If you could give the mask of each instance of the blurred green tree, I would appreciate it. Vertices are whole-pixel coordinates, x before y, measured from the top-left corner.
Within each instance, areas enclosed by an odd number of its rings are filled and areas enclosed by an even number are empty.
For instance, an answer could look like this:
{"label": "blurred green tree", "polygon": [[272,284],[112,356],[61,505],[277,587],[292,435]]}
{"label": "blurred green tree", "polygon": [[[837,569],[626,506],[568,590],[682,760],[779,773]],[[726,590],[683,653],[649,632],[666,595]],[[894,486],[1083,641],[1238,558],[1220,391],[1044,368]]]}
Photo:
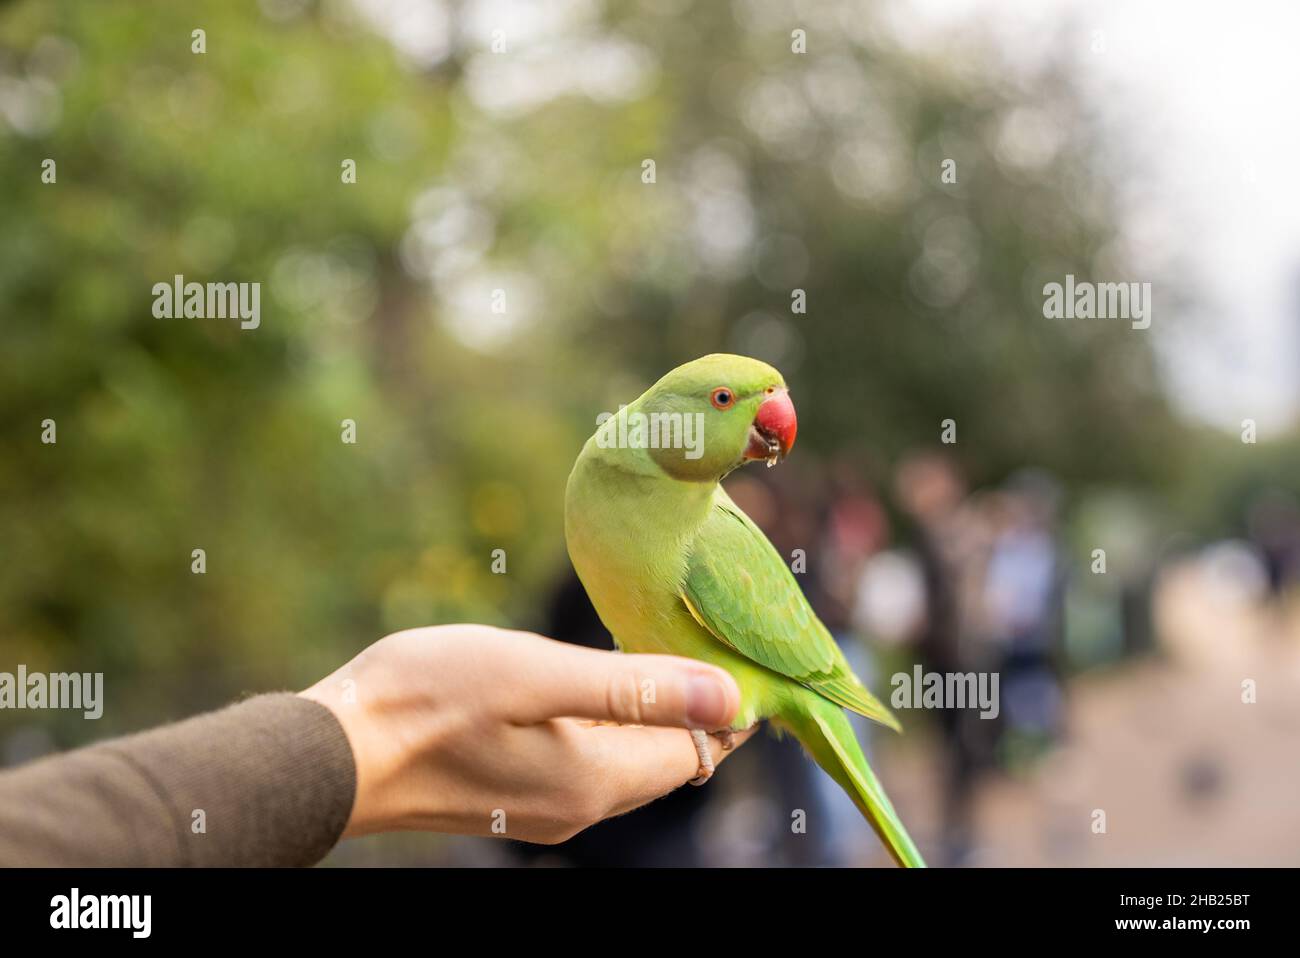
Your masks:
{"label": "blurred green tree", "polygon": [[[944,60],[911,49],[871,12],[836,2],[791,13],[784,3],[558,4],[496,25],[490,5],[429,3],[424,19],[401,21],[384,4],[298,2],[90,5],[61,1],[10,3],[0,15],[0,302],[5,342],[0,380],[0,630],[6,658],[39,669],[105,670],[113,703],[101,733],[190,712],[246,690],[305,683],[387,630],[440,620],[530,621],[564,562],[560,501],[566,470],[597,417],[679,362],[718,349],[759,355],[786,370],[798,400],[805,454],[865,453],[880,470],[906,449],[937,443],[942,419],[958,422],[957,454],[981,482],[1026,464],[1048,467],[1071,484],[1134,483],[1164,490],[1180,476],[1190,449],[1159,388],[1149,336],[1119,323],[1045,321],[1040,288],[1068,272],[1128,278],[1113,249],[1116,191],[1066,64],[1016,82],[986,44]],[[150,289],[180,273],[192,281],[261,282],[263,318],[256,331],[218,320],[155,319]],[[57,421],[58,444],[40,443],[42,420]],[[492,550],[505,549],[508,573],[492,573]],[[57,183],[40,180],[45,159],[57,161]],[[191,30],[202,28],[207,52],[191,52]],[[356,421],[356,444],[341,441],[343,420]],[[196,548],[206,550],[206,573],[190,571]],[[807,31],[807,53],[792,50],[794,29]]]}

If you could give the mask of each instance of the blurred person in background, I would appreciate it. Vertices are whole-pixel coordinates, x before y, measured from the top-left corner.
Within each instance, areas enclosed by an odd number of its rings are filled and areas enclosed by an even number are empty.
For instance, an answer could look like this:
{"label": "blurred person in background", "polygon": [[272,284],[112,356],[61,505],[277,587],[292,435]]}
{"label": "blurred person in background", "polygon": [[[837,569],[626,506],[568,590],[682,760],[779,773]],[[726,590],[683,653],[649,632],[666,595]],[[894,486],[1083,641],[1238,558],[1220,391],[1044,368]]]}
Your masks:
{"label": "blurred person in background", "polygon": [[1057,552],[1056,518],[1059,489],[1054,479],[1039,471],[1024,471],[1013,476],[999,494],[986,500],[993,534],[983,586],[983,626],[991,654],[982,655],[982,668],[1000,673],[1001,712],[997,721],[999,759],[1011,768],[1038,754],[1060,735],[1062,718],[1062,690],[1059,663],[1063,647],[1064,594],[1062,568]]}
{"label": "blurred person in background", "polygon": [[[901,509],[914,523],[914,546],[923,582],[924,605],[916,640],[917,655],[925,671],[943,674],[976,671],[988,664],[987,650],[977,638],[982,586],[990,539],[986,515],[967,500],[966,482],[955,462],[947,454],[929,450],[910,454],[901,461],[895,473],[895,493]],[[966,862],[973,842],[972,805],[977,778],[993,763],[989,724],[974,709],[940,709],[937,716],[942,735],[943,818],[940,863],[957,865]]]}
{"label": "blurred person in background", "polygon": [[1270,597],[1277,603],[1283,601],[1300,574],[1300,510],[1294,496],[1282,489],[1269,488],[1258,494],[1249,505],[1246,522],[1249,539],[1261,556],[1266,573]]}
{"label": "blurred person in background", "polygon": [[[867,562],[882,549],[889,537],[889,519],[876,493],[862,478],[863,468],[842,455],[828,464],[817,532],[816,562],[810,562],[805,587],[819,613],[855,670],[869,688],[885,690],[876,656],[865,639],[876,637],[861,628],[855,613],[858,586]],[[857,810],[826,776],[818,776],[817,785],[831,819],[830,832],[836,841],[827,854],[831,864],[852,864],[881,858],[879,849],[859,827]],[[869,757],[879,729],[861,716],[850,716],[854,729]]]}

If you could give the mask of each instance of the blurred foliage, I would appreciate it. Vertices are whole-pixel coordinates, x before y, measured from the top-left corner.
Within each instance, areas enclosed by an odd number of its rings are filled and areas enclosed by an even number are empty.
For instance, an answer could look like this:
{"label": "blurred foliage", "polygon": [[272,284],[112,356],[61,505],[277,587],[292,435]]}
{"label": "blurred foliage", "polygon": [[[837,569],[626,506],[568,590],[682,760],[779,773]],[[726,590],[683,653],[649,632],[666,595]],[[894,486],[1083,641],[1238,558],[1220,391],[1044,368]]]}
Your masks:
{"label": "blurred foliage", "polygon": [[[194,711],[243,691],[305,684],[388,630],[455,619],[531,624],[565,562],[560,514],[564,476],[599,412],[629,400],[668,367],[720,348],[765,357],[785,370],[800,409],[802,455],[854,454],[882,483],[900,453],[937,442],[941,419],[958,421],[957,453],[976,481],[993,481],[1026,464],[1053,470],[1073,490],[1123,485],[1173,497],[1203,444],[1174,418],[1161,391],[1149,336],[1120,323],[1044,321],[1041,285],[1066,273],[1126,275],[1116,256],[1114,179],[1063,62],[1044,75],[1014,80],[990,49],[946,58],[911,50],[864,6],[760,3],[556,3],[557,28],[492,53],[490,4],[429,4],[445,18],[445,49],[417,43],[429,26],[377,21],[382,4],[292,2],[107,5],[31,0],[0,11],[0,297],[5,343],[0,380],[0,667],[106,671],[112,730]],[[172,278],[262,282],[261,328],[243,332],[231,321],[153,318],[151,287]],[[808,29],[809,54],[790,52],[792,28]],[[39,443],[43,419],[57,420],[58,445]],[[491,574],[490,552],[507,550],[508,575]],[[207,575],[190,573],[192,549],[207,550]],[[791,314],[792,289],[807,290],[808,314]],[[940,182],[941,162],[958,157],[956,184]],[[341,421],[358,422],[357,445],[340,442]],[[491,312],[491,290],[506,290],[507,316]],[[57,160],[57,184],[40,183],[44,158]],[[344,158],[357,160],[357,184],[339,181]],[[207,53],[190,52],[193,28],[206,29]],[[644,159],[656,161],[656,183],[641,182]]]}

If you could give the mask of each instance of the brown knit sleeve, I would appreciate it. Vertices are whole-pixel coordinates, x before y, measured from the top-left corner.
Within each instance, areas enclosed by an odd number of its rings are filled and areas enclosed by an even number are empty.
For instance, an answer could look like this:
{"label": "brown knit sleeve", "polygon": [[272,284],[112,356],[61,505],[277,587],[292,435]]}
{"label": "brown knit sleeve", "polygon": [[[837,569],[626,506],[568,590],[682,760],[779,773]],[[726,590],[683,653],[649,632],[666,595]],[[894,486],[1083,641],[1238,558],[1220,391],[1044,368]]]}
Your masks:
{"label": "brown knit sleeve", "polygon": [[346,735],[329,708],[288,692],[259,696],[209,714],[0,772],[0,866],[306,866],[318,861],[336,844],[350,815],[355,792],[355,765]]}

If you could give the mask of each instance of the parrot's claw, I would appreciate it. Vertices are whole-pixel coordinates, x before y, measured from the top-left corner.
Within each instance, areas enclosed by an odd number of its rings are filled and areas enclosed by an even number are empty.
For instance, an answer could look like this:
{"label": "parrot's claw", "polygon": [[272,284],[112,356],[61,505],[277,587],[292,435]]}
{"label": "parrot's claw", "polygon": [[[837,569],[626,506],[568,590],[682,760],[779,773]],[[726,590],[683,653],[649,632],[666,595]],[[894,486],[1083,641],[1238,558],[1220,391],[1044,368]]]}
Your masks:
{"label": "parrot's claw", "polygon": [[713,733],[719,738],[723,752],[733,750],[735,744],[733,731],[729,728],[725,728]]}
{"label": "parrot's claw", "polygon": [[690,780],[689,784],[696,786],[705,784],[714,775],[715,765],[712,758],[708,735],[704,730],[695,729],[690,732],[698,757],[699,765],[696,778]]}

